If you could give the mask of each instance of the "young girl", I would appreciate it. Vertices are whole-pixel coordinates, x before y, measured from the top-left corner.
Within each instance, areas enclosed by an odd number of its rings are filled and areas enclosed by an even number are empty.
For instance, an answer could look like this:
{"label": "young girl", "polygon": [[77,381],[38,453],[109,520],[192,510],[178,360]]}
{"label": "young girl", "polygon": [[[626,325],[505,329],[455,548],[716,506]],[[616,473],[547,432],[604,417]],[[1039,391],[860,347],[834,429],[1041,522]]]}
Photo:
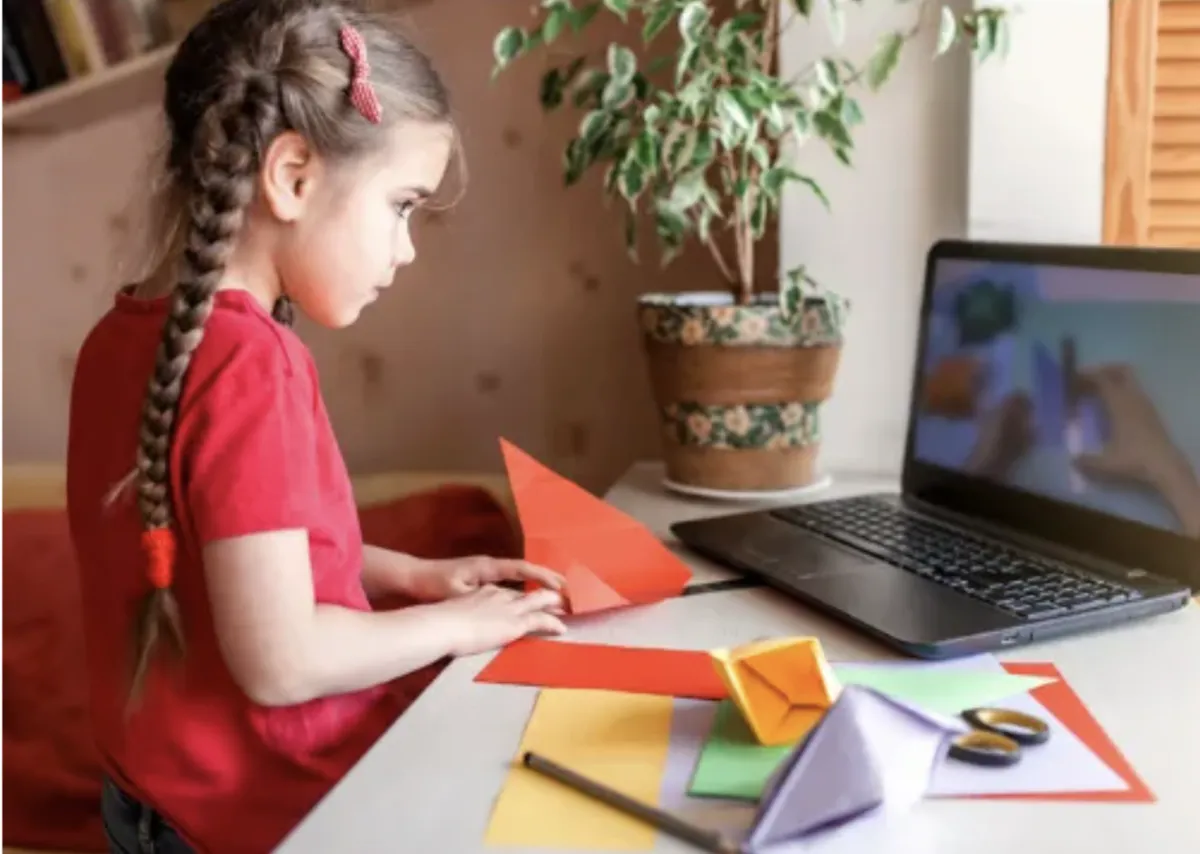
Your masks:
{"label": "young girl", "polygon": [[[312,358],[288,324],[292,304],[317,323],[336,328],[351,324],[413,257],[408,220],[441,182],[456,143],[444,88],[426,58],[374,16],[339,0],[226,0],[185,39],[166,76],[165,108],[170,134],[166,165],[172,215],[164,218],[170,250],[154,276],[122,292],[82,345],[72,394],[68,462],[68,510],[81,569],[93,724],[107,772],[103,809],[112,849],[119,852],[270,851],[387,727],[397,713],[387,683],[448,657],[489,650],[531,632],[562,632],[558,575],[518,561],[429,562],[363,545],[349,480],[325,411]],[[370,600],[388,593],[404,593],[422,603],[391,612],[371,610]],[[539,581],[539,590],[525,596],[496,581]]]}

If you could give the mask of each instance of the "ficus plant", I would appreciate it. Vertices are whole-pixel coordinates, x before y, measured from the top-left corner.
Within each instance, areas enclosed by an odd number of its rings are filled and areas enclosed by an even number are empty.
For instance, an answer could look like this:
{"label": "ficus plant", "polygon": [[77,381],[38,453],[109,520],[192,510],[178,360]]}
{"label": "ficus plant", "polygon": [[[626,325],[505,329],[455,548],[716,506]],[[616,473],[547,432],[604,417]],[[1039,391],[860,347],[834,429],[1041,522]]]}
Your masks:
{"label": "ficus plant", "polygon": [[[738,304],[754,302],[755,247],[778,212],[786,187],[797,183],[830,207],[820,183],[794,166],[799,147],[815,142],[827,146],[839,162],[853,165],[855,132],[865,119],[856,93],[881,89],[896,68],[906,44],[927,26],[938,27],[935,57],[965,43],[980,61],[1007,44],[1007,9],[983,6],[961,14],[946,5],[925,0],[732,0],[722,3],[681,0],[536,0],[528,23],[507,26],[494,37],[494,77],[521,57],[547,47],[548,66],[540,81],[540,102],[547,112],[571,105],[580,112],[579,124],[562,152],[565,184],[575,185],[589,169],[603,169],[604,193],[625,200],[625,245],[637,259],[637,220],[644,215],[652,216],[663,263],[669,263],[691,239],[705,245]],[[820,15],[831,33],[835,54],[843,48],[847,10],[883,2],[912,6],[910,25],[885,33],[865,57],[819,55],[785,79],[778,67],[779,36],[790,27],[813,24]],[[598,50],[578,51],[578,35],[604,14],[619,17],[627,36]],[[801,268],[788,272],[779,289],[784,308],[792,310],[817,283]]]}

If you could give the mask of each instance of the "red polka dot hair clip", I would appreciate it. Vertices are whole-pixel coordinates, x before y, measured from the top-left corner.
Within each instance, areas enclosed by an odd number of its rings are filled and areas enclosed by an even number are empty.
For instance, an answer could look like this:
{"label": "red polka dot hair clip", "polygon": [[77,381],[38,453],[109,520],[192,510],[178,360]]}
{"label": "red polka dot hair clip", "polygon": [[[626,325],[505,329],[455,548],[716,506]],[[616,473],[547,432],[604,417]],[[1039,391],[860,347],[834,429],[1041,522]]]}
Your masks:
{"label": "red polka dot hair clip", "polygon": [[360,33],[352,26],[346,25],[341,28],[340,34],[341,46],[352,62],[351,79],[349,89],[349,98],[359,112],[372,123],[380,124],[382,115],[382,109],[377,96],[369,79],[370,71],[365,43]]}

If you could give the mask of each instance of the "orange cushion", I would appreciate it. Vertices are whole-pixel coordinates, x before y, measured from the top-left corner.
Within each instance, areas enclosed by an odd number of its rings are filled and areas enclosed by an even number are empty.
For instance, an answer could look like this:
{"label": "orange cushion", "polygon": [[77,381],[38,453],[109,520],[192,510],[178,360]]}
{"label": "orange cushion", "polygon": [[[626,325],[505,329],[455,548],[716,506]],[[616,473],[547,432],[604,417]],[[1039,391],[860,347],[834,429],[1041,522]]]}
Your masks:
{"label": "orange cushion", "polygon": [[[97,852],[106,850],[99,814],[101,767],[88,730],[86,698],[86,677],[77,574],[64,510],[11,510],[4,513],[3,550],[3,845]],[[516,555],[519,548],[518,534],[501,505],[487,491],[475,486],[447,485],[360,510],[365,542],[430,558],[449,558],[473,554]],[[445,665],[441,662],[392,683],[396,712],[404,711]]]}

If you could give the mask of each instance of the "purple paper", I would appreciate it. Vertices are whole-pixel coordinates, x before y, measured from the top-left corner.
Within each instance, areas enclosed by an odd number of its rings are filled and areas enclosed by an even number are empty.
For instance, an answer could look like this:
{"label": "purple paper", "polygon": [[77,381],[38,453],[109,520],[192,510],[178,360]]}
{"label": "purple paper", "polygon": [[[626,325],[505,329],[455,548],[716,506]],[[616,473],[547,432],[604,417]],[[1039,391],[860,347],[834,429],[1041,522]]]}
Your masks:
{"label": "purple paper", "polygon": [[866,687],[848,685],[810,733],[782,763],[765,788],[745,846],[746,854],[755,854],[780,843],[805,837],[879,810],[907,810],[927,793],[933,770],[944,757],[953,736],[966,730],[963,723],[930,713]]}

